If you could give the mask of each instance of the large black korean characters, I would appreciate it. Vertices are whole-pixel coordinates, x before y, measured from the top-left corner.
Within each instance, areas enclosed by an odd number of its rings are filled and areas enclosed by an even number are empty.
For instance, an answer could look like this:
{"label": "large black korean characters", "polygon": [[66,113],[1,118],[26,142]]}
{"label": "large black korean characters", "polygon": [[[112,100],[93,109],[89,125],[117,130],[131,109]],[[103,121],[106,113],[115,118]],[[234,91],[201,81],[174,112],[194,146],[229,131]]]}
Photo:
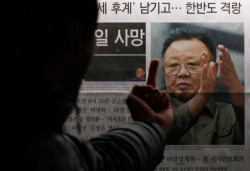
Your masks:
{"label": "large black korean characters", "polygon": [[85,81],[131,81],[135,76],[136,70],[138,67],[145,68],[146,64],[146,23],[99,23],[95,32],[95,37],[96,49],[95,54],[91,62],[91,64],[85,77]]}

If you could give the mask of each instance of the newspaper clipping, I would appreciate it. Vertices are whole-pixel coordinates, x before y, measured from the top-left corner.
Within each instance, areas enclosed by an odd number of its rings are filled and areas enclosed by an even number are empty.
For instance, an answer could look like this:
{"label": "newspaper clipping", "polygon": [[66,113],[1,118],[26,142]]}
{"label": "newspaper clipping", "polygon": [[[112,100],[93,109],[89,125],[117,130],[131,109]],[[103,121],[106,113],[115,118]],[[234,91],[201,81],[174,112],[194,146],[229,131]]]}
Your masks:
{"label": "newspaper clipping", "polygon": [[[77,101],[78,111],[72,111],[64,125],[64,131],[75,134],[79,134],[88,139],[104,133],[117,126],[133,121],[126,103],[126,98],[135,84],[146,84],[150,61],[155,58],[159,59],[160,63],[157,74],[157,88],[168,93],[171,99],[171,104],[174,111],[175,123],[169,131],[168,139],[170,143],[166,144],[163,161],[157,166],[156,171],[219,171],[248,170],[250,159],[250,114],[249,110],[250,102],[250,78],[248,74],[250,70],[250,17],[248,13],[250,6],[250,1],[244,0],[145,0],[138,1],[125,0],[98,0],[99,15],[97,28],[95,32],[96,50],[85,78],[82,83]],[[200,86],[207,80],[201,80],[200,73],[201,51],[205,58],[216,63],[217,71],[215,90],[194,123],[189,120],[186,105],[199,90]],[[176,77],[183,78],[189,77],[185,82],[178,82]],[[183,98],[188,102],[183,104]],[[182,93],[187,91],[192,93]],[[229,56],[230,61],[226,60]]]}

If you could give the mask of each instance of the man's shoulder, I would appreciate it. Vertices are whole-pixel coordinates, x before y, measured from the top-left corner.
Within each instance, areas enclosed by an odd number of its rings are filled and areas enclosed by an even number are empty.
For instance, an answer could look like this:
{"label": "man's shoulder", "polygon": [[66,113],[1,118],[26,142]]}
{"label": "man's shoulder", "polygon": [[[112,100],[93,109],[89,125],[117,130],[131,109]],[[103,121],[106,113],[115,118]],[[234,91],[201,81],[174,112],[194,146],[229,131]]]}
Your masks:
{"label": "man's shoulder", "polygon": [[224,111],[233,112],[234,114],[234,110],[232,104],[221,102],[216,102],[216,106],[217,110],[219,110],[221,112],[226,112]]}
{"label": "man's shoulder", "polygon": [[233,126],[237,123],[237,119],[236,118],[234,109],[232,105],[227,103],[217,102],[216,103],[216,111],[215,115],[217,122],[218,126],[221,127],[225,127],[229,128]]}

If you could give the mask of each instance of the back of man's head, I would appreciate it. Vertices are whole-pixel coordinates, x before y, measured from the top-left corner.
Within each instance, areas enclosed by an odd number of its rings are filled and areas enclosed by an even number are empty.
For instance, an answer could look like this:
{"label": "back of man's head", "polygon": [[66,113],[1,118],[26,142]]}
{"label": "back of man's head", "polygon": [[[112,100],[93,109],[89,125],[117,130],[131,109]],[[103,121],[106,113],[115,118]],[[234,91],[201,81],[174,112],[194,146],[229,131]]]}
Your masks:
{"label": "back of man's head", "polygon": [[[80,54],[80,52],[75,52],[81,49],[80,44],[74,42],[78,41],[83,46],[91,49],[93,34],[95,30],[98,12],[97,8],[97,4],[96,0],[87,1],[82,5],[82,1],[76,2],[77,1],[60,2],[56,5],[44,4],[32,4],[17,6],[6,6],[3,12],[5,17],[1,20],[2,33],[1,39],[4,43],[2,54],[6,67],[3,78],[4,85],[4,104],[7,109],[19,109],[17,110],[9,110],[6,114],[13,118],[23,126],[32,128],[35,124],[37,129],[42,124],[47,126],[39,129],[49,129],[55,125],[60,127],[66,117],[71,110],[71,106],[64,108],[69,111],[60,111],[60,107],[73,103],[75,99],[75,94],[79,91],[77,86],[70,86],[57,94],[51,87],[51,73],[57,72],[55,67],[50,71],[47,69],[56,64],[56,62],[65,58],[65,65],[71,65],[71,58]],[[71,72],[74,66],[69,68],[65,68],[65,72]],[[86,59],[86,64],[82,63],[82,67],[86,69],[88,61]],[[74,81],[74,76],[69,80],[63,80],[66,82]],[[57,111],[57,115],[50,114]],[[35,123],[27,123],[30,121]]]}

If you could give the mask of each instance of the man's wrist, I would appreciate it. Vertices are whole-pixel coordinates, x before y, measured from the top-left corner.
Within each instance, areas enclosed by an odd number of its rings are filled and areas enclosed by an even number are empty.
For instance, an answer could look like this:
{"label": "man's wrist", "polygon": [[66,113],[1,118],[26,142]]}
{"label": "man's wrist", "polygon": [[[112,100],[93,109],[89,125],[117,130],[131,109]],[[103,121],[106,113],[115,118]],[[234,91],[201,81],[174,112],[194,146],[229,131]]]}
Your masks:
{"label": "man's wrist", "polygon": [[244,93],[244,88],[242,84],[238,78],[235,80],[230,82],[230,84],[224,85],[228,92],[229,93]]}
{"label": "man's wrist", "polygon": [[212,92],[208,92],[199,90],[197,94],[196,94],[194,98],[198,98],[196,99],[200,102],[202,102],[206,104],[208,100],[209,100],[212,95]]}

